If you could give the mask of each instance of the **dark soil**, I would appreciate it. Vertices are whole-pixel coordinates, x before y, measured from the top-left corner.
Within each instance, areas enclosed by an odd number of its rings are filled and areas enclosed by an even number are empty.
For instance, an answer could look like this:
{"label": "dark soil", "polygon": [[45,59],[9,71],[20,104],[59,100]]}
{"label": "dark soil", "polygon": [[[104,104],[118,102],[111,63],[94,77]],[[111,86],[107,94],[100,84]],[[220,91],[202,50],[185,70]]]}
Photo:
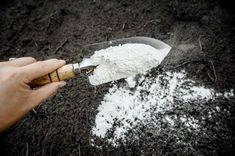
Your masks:
{"label": "dark soil", "polygon": [[[50,58],[64,58],[68,63],[80,60],[79,50],[82,45],[109,40],[132,36],[146,36],[156,38],[164,41],[171,45],[173,49],[161,65],[164,70],[179,70],[183,69],[188,72],[188,76],[207,86],[220,90],[228,90],[235,87],[235,38],[234,34],[235,29],[231,3],[214,0],[190,0],[186,1],[168,0],[65,0],[3,0],[0,4],[0,61],[7,60],[11,57],[34,56],[38,61]],[[128,155],[232,155],[235,149],[235,112],[234,101],[218,100],[217,102],[230,112],[229,115],[221,113],[211,123],[217,121],[221,124],[214,126],[208,125],[207,131],[209,135],[205,137],[200,134],[184,136],[190,143],[194,142],[193,146],[176,146],[172,133],[165,129],[164,135],[153,137],[146,132],[150,130],[143,130],[141,142],[125,145],[115,148],[100,140],[102,149],[91,146],[91,129],[94,124],[97,109],[104,95],[108,90],[109,84],[101,85],[95,88],[89,84],[86,78],[78,77],[69,81],[67,86],[59,91],[56,95],[45,102],[33,111],[29,113],[26,117],[0,136],[0,155]]]}

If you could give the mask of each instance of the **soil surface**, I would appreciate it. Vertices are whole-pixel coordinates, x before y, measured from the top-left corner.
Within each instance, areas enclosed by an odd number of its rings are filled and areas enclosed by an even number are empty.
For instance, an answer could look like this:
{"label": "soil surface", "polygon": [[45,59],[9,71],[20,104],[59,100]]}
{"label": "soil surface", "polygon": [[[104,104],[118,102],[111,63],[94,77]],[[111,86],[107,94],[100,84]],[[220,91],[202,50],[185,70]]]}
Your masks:
{"label": "soil surface", "polygon": [[[163,62],[160,68],[164,70],[177,71],[183,69],[187,72],[189,77],[198,81],[203,85],[225,91],[235,87],[235,35],[234,17],[232,11],[232,4],[228,1],[224,2],[216,0],[191,0],[185,1],[167,0],[67,0],[2,0],[0,6],[0,61],[7,60],[11,57],[33,56],[38,60],[44,60],[50,58],[63,58],[69,63],[81,60],[80,49],[83,45],[131,36],[145,36],[160,39],[171,45],[173,49]],[[153,136],[148,129],[141,130],[141,141],[124,144],[118,147],[113,147],[100,139],[100,148],[91,145],[91,129],[94,125],[98,107],[103,98],[104,94],[108,92],[110,85],[106,84],[94,87],[89,84],[87,78],[80,76],[68,82],[67,86],[62,89],[56,95],[45,102],[8,130],[0,135],[0,155],[130,155],[232,155],[235,149],[235,113],[234,100],[227,101],[222,99],[215,102],[222,105],[229,113],[221,113],[207,123],[205,131],[207,135],[199,134],[189,135],[185,134],[184,139],[188,141],[188,145],[177,145],[171,132],[165,127],[164,135]],[[159,67],[151,71],[157,75]],[[181,133],[179,130],[176,134]]]}

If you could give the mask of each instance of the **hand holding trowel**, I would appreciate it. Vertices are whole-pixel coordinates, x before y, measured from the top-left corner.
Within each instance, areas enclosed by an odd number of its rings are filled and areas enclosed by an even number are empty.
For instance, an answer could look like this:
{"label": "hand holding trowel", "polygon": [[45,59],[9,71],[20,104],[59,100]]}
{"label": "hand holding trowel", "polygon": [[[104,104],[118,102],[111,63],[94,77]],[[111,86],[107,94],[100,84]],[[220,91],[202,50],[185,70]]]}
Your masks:
{"label": "hand holding trowel", "polygon": [[[56,92],[59,86],[66,83],[53,83],[49,85],[44,84],[66,80],[67,80],[80,74],[84,74],[89,76],[89,82],[93,85],[97,85],[116,80],[129,77],[139,73],[142,73],[160,64],[170,50],[170,46],[158,40],[144,37],[132,37],[117,40],[84,46],[82,49],[86,57],[80,63],[68,64],[61,67],[53,72],[36,79],[30,77],[29,70],[23,71],[21,67],[18,67],[11,65],[17,62],[9,62],[1,64],[0,74],[2,74],[0,78],[1,82],[0,89],[0,132],[7,128],[18,120],[44,100]],[[31,68],[31,74],[36,77],[39,66],[36,70]],[[30,89],[43,85],[45,86],[36,89]],[[58,61],[62,64],[63,61]],[[24,78],[20,76],[23,74]],[[14,70],[8,70],[9,69],[16,69]],[[34,65],[28,65],[32,67]],[[19,75],[20,79],[17,79]],[[29,82],[30,87],[28,85]]]}
{"label": "hand holding trowel", "polygon": [[[94,44],[89,45],[85,46],[82,48],[88,58],[84,58],[80,63],[69,64],[65,65],[64,66],[49,74],[34,80],[30,83],[31,88],[32,87],[40,86],[53,82],[67,80],[74,77],[79,74],[83,74],[88,75],[92,74],[95,69],[95,68],[100,65],[94,64],[94,63],[89,57],[93,55],[95,51],[96,51],[114,46],[122,45],[124,44],[131,43],[135,43],[148,45],[158,50],[159,53],[161,53],[159,60],[160,63],[165,57],[168,53],[170,51],[171,47],[165,43],[156,39],[145,37],[129,37],[131,38],[126,38],[110,41]],[[121,76],[123,77],[116,77],[115,81],[121,78],[125,78],[125,76]]]}

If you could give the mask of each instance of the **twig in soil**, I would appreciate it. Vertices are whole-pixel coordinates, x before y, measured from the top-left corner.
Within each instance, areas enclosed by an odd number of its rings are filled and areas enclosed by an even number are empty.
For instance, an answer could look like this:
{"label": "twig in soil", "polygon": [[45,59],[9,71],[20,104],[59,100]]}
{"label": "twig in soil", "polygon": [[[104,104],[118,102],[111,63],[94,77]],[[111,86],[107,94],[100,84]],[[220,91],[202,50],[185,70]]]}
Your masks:
{"label": "twig in soil", "polygon": [[81,156],[81,153],[80,144],[79,142],[78,148],[79,152],[79,156]]}
{"label": "twig in soil", "polygon": [[217,81],[217,77],[215,68],[213,63],[212,60],[207,61],[211,64],[214,76],[214,78],[211,77],[209,73],[208,74],[208,75],[213,82],[216,82]]}
{"label": "twig in soil", "polygon": [[184,62],[178,65],[173,67],[173,66],[166,69],[175,69],[190,63],[195,62],[199,62],[197,61],[186,61],[188,62]]}
{"label": "twig in soil", "polygon": [[28,143],[26,143],[26,152],[25,156],[28,156]]}
{"label": "twig in soil", "polygon": [[[214,78],[211,76],[209,72],[207,72],[208,77],[213,81],[211,82],[216,82],[217,81],[217,77],[214,65],[212,61],[212,60],[207,61],[209,62],[212,67]],[[200,35],[198,39],[200,49],[203,55],[204,59],[205,60],[206,60],[205,57],[205,55],[202,50],[201,37]]]}
{"label": "twig in soil", "polygon": [[78,102],[81,103],[87,99],[85,98],[81,100]]}
{"label": "twig in soil", "polygon": [[200,49],[202,52],[202,50],[201,37],[200,35],[198,39]]}
{"label": "twig in soil", "polygon": [[36,41],[34,39],[34,43],[37,48],[38,48],[38,45]]}
{"label": "twig in soil", "polygon": [[125,29],[126,23],[123,23],[122,28],[123,31]]}
{"label": "twig in soil", "polygon": [[151,20],[145,23],[143,27],[145,27],[149,24],[152,23],[157,22],[157,23],[161,21],[158,19],[154,19],[152,20]]}
{"label": "twig in soil", "polygon": [[37,111],[33,108],[32,111],[35,113],[33,114],[37,114]]}
{"label": "twig in soil", "polygon": [[203,51],[202,45],[201,42],[201,36],[202,38],[201,34],[198,39],[200,50],[203,56],[203,59],[206,60],[205,57],[206,57],[204,52]]}
{"label": "twig in soil", "polygon": [[56,54],[57,53],[59,49],[63,47],[68,41],[68,39],[67,39],[63,42],[62,43],[62,44],[56,48],[55,52],[53,53]]}
{"label": "twig in soil", "polygon": [[44,145],[46,141],[50,131],[51,131],[51,126],[48,130],[42,143],[43,148],[44,146]]}
{"label": "twig in soil", "polygon": [[183,62],[183,63],[178,65],[172,68],[174,68],[174,69],[185,65],[192,62],[193,61],[186,61],[188,62]]}
{"label": "twig in soil", "polygon": [[133,141],[129,144],[132,145],[134,144],[136,140],[134,138]]}
{"label": "twig in soil", "polygon": [[210,75],[208,71],[207,70],[207,74],[209,78],[210,78],[212,82],[215,82],[214,78]]}
{"label": "twig in soil", "polygon": [[183,66],[190,63],[205,63],[205,61],[201,60],[202,61],[198,60],[193,60],[195,61],[187,61],[175,66],[171,66],[166,68],[164,68],[168,70],[169,69],[175,69]]}
{"label": "twig in soil", "polygon": [[46,27],[46,31],[48,31],[49,27],[50,29],[52,19],[54,18],[54,12],[49,18],[49,19],[48,23]]}

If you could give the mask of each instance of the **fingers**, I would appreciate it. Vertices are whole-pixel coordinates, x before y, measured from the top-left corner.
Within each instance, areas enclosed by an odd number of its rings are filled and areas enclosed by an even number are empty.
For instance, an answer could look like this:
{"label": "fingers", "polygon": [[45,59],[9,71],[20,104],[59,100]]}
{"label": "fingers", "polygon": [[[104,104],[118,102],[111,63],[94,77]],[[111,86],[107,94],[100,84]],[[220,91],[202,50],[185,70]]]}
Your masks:
{"label": "fingers", "polygon": [[27,65],[21,68],[21,70],[24,74],[27,81],[26,83],[28,83],[37,78],[45,75],[53,71],[54,71],[60,67],[66,64],[64,60],[50,59],[50,60],[43,61],[39,61],[32,64]]}
{"label": "fingers", "polygon": [[21,57],[23,58],[18,58],[12,61],[8,61],[7,64],[15,66],[20,67],[31,64],[35,62],[37,62],[35,61],[37,60],[32,57]]}
{"label": "fingers", "polygon": [[57,92],[58,89],[66,85],[66,82],[65,81],[61,81],[59,82],[54,82],[41,87],[36,90],[33,90],[32,94],[31,98],[32,96],[32,102],[29,102],[30,106],[29,105],[29,110],[30,110],[35,107],[39,104],[44,101],[49,97]]}

